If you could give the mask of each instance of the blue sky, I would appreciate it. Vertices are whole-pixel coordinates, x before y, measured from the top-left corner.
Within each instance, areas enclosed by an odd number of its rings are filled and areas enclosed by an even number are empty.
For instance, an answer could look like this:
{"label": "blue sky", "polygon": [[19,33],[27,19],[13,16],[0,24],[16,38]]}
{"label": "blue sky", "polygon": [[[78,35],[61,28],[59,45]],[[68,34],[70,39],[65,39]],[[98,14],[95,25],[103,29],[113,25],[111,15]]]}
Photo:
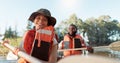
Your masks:
{"label": "blue sky", "polygon": [[53,17],[54,16],[57,20],[57,24],[58,24],[63,20],[68,19],[71,14],[75,13],[77,16],[77,17],[82,19],[83,20],[88,19],[86,18],[94,17],[96,18],[100,16],[101,15],[109,15],[113,18],[111,19],[116,19],[120,21],[120,7],[119,9],[120,4],[120,0],[1,0],[0,3],[0,34],[3,34],[6,28],[8,28],[10,25],[13,29],[14,30],[16,26],[18,32],[21,33],[23,33],[25,29],[27,24],[27,20],[32,12],[33,12],[41,8],[45,8],[50,10]]}

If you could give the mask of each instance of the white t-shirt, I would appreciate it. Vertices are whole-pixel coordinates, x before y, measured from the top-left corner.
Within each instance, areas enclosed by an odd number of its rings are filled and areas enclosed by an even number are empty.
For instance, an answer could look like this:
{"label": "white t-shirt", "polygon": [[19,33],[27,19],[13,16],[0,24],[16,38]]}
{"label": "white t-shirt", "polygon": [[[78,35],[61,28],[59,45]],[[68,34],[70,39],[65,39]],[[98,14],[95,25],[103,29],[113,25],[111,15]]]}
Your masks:
{"label": "white t-shirt", "polygon": [[53,39],[53,46],[58,44],[58,43],[55,37]]}

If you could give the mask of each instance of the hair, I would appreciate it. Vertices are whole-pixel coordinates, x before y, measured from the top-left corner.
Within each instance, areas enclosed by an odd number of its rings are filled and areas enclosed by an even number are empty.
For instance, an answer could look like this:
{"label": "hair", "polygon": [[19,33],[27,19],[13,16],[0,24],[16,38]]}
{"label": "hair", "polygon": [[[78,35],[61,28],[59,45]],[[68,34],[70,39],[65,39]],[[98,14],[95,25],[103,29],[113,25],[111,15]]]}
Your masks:
{"label": "hair", "polygon": [[75,27],[77,33],[77,26],[73,24],[68,25],[71,26]]}
{"label": "hair", "polygon": [[45,17],[48,19],[48,24],[46,25],[50,26],[51,24],[50,18],[49,17]]}

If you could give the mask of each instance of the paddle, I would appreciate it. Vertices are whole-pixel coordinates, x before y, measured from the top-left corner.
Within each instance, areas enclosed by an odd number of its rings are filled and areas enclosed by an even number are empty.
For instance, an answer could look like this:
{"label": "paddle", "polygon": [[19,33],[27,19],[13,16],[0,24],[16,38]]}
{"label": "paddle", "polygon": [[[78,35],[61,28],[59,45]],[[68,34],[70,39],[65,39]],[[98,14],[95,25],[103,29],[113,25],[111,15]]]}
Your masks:
{"label": "paddle", "polygon": [[[109,48],[115,51],[120,51],[120,41],[116,41],[118,42],[114,42],[107,46],[104,46],[92,47],[93,49],[98,48]],[[58,52],[61,51],[74,50],[86,50],[88,48],[77,48],[73,49],[62,49],[58,50]]]}
{"label": "paddle", "polygon": [[[43,61],[29,55],[24,52],[20,51],[18,51],[18,56],[22,57],[28,61],[28,62],[33,63],[48,63],[44,61]],[[0,43],[4,45],[6,47],[12,51],[14,51],[16,48],[12,46],[7,43],[3,43],[5,42],[1,40],[5,37],[4,36],[0,36]]]}
{"label": "paddle", "polygon": [[109,45],[110,49],[114,50],[115,51],[120,51],[120,41],[116,41],[118,42],[114,42]]}

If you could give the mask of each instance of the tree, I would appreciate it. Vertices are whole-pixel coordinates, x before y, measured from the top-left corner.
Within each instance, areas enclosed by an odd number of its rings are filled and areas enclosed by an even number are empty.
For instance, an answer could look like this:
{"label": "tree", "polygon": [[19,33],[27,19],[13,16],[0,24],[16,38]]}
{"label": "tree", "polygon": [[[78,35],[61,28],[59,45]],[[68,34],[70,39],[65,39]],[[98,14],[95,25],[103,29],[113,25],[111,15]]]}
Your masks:
{"label": "tree", "polygon": [[106,15],[104,15],[97,18],[98,19],[92,18],[90,18],[85,21],[85,26],[84,24],[85,27],[83,28],[85,28],[89,38],[89,41],[93,43],[91,44],[101,45],[105,45],[106,44],[107,45],[114,41],[117,41],[113,39],[116,35],[119,35],[120,28],[118,26],[119,22],[116,20],[112,20],[110,16]]}
{"label": "tree", "polygon": [[64,35],[67,33],[67,29],[70,23],[71,24],[75,24],[78,28],[78,33],[82,33],[84,35],[82,36],[87,36],[89,41],[90,45],[100,46],[105,45],[109,45],[110,43],[115,41],[120,40],[120,23],[116,20],[114,19],[113,21],[109,15],[103,15],[97,18],[92,17],[87,19],[84,21],[83,21],[74,14],[69,17],[71,18],[62,21],[57,28],[60,38],[60,40],[62,40]]}
{"label": "tree", "polygon": [[9,27],[9,28],[5,30],[5,35],[4,33],[5,38],[14,38],[19,37],[17,35],[17,31],[13,31],[11,27]]}

